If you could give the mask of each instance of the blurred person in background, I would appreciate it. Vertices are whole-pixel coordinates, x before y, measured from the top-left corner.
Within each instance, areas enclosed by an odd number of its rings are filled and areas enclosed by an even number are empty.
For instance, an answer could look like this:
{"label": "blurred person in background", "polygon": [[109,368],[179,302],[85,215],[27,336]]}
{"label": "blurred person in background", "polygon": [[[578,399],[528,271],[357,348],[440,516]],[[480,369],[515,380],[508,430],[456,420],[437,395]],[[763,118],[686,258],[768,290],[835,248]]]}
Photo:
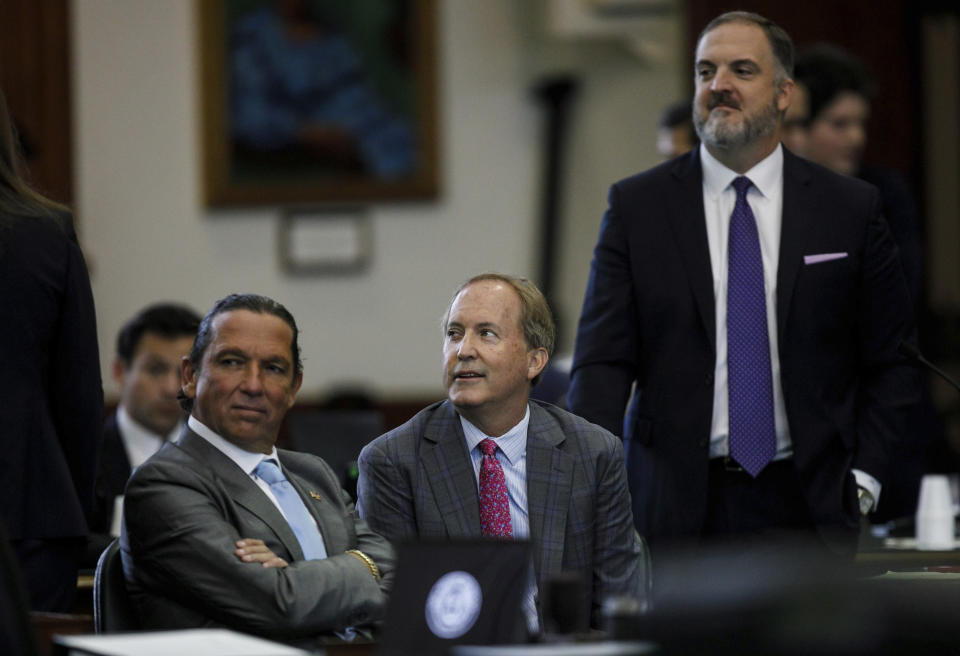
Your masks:
{"label": "blurred person in background", "polygon": [[0,461],[0,517],[20,565],[33,611],[70,612],[76,591],[77,567],[85,547],[92,501],[97,455],[101,439],[103,402],[94,306],[87,268],[78,243],[69,209],[34,192],[25,180],[22,162],[4,97],[0,92],[0,316],[0,396],[2,400],[2,457]]}
{"label": "blurred person in background", "polygon": [[660,120],[657,139],[657,150],[663,160],[672,159],[688,152],[700,144],[693,123],[691,107],[691,100],[670,104],[664,111]]}
{"label": "blurred person in background", "polygon": [[156,303],[144,308],[124,324],[117,336],[116,355],[112,369],[113,377],[120,387],[120,400],[115,413],[104,424],[103,445],[98,464],[95,487],[93,513],[90,519],[90,536],[84,566],[93,568],[102,552],[119,532],[119,521],[122,506],[116,502],[121,496],[131,473],[166,442],[174,439],[180,434],[185,417],[177,399],[180,383],[181,359],[189,353],[200,319],[196,312],[182,304]]}
{"label": "blurred person in background", "polygon": [[796,153],[840,174],[859,178],[872,184],[880,190],[884,214],[898,247],[907,282],[915,304],[920,300],[922,280],[922,247],[917,225],[917,209],[911,193],[904,179],[894,171],[862,164],[862,157],[867,141],[867,127],[876,86],[862,61],[850,53],[829,44],[816,44],[798,52],[795,67],[795,79],[803,97],[792,103],[787,113],[786,124],[795,123],[806,127],[802,145]]}
{"label": "blurred person in background", "polygon": [[[816,44],[799,51],[795,65],[795,79],[803,97],[791,103],[785,123],[797,125],[790,144],[786,134],[783,142],[790,148],[797,146],[801,155],[840,174],[865,180],[880,190],[883,213],[899,250],[900,259],[915,309],[919,309],[922,300],[923,270],[922,243],[918,225],[916,204],[905,180],[896,171],[864,164],[862,160],[866,145],[872,98],[876,95],[876,85],[864,62],[849,52],[829,44]],[[896,445],[883,502],[872,516],[874,523],[915,514],[920,482],[925,469],[925,454],[938,429],[929,395],[925,392],[909,423],[910,437]]]}

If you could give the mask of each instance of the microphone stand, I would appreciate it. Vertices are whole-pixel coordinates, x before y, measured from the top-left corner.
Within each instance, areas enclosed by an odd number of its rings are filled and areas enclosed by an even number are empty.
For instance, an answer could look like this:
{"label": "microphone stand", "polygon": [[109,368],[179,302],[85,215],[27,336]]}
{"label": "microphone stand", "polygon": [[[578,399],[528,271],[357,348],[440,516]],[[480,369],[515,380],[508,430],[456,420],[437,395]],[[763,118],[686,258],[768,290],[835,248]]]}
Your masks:
{"label": "microphone stand", "polygon": [[960,385],[947,374],[924,357],[917,347],[906,342],[901,342],[897,350],[913,362],[914,366],[923,366],[936,374],[948,383],[960,393]]}

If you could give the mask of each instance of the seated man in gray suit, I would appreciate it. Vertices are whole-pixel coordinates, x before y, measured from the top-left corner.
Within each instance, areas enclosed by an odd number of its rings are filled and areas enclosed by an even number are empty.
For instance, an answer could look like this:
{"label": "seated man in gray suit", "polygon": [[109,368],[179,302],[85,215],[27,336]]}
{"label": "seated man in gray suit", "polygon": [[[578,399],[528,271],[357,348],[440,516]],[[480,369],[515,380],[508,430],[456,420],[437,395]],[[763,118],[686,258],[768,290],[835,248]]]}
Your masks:
{"label": "seated man in gray suit", "polygon": [[190,354],[182,363],[182,399],[191,416],[178,441],[166,445],[133,473],[126,491],[121,549],[125,580],[145,629],[221,626],[283,640],[301,640],[348,632],[381,618],[392,575],[394,557],[389,544],[358,517],[336,474],[319,457],[275,449],[278,430],[303,380],[295,320],[282,305],[258,295],[232,295],[218,301],[202,321]]}
{"label": "seated man in gray suit", "polygon": [[645,548],[634,530],[621,442],[605,430],[556,407],[529,399],[530,391],[546,365],[555,343],[555,325],[545,298],[530,281],[505,275],[482,273],[459,288],[443,320],[443,380],[449,399],[429,406],[405,424],[373,441],[359,457],[358,509],[374,530],[391,539],[478,537],[527,538],[532,542],[534,577],[524,605],[529,627],[543,626],[538,592],[550,577],[561,572],[581,573],[587,588],[581,611],[597,627],[604,598],[611,595],[641,596],[644,578],[641,560]]}

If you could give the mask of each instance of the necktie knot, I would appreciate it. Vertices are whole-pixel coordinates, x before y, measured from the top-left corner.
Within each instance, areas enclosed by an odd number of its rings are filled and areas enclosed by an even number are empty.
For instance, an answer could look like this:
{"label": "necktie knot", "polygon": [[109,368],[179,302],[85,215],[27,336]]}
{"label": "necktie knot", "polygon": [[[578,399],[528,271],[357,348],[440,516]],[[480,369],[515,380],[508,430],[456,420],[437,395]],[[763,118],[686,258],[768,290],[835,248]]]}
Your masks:
{"label": "necktie knot", "polygon": [[480,442],[479,447],[483,455],[488,456],[494,456],[498,447],[495,441],[491,439],[487,438]]}
{"label": "necktie knot", "polygon": [[745,176],[739,176],[731,183],[737,193],[738,199],[745,198],[746,193],[752,185],[751,180]]}
{"label": "necktie knot", "polygon": [[732,185],[736,191],[739,197],[744,197],[746,193],[753,184],[749,178],[745,176],[739,176],[733,180]]}
{"label": "necktie knot", "polygon": [[263,459],[257,466],[254,471],[255,474],[270,485],[283,482],[286,480],[276,462],[271,459]]}

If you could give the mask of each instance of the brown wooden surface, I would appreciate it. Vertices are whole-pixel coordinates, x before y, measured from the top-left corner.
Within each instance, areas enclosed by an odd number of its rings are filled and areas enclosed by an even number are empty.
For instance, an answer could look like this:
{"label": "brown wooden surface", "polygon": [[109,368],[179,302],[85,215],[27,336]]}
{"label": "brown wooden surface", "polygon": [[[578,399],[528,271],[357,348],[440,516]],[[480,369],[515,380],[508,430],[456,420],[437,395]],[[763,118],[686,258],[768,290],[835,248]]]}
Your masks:
{"label": "brown wooden surface", "polygon": [[31,182],[38,190],[56,200],[69,204],[72,199],[72,153],[69,54],[69,15],[67,0],[1,0],[0,5],[0,87],[4,92],[14,121],[32,154],[28,161]]}
{"label": "brown wooden surface", "polygon": [[52,640],[54,635],[78,635],[94,633],[93,615],[83,614],[65,614],[32,612],[31,617],[40,656],[46,656],[52,653]]}

